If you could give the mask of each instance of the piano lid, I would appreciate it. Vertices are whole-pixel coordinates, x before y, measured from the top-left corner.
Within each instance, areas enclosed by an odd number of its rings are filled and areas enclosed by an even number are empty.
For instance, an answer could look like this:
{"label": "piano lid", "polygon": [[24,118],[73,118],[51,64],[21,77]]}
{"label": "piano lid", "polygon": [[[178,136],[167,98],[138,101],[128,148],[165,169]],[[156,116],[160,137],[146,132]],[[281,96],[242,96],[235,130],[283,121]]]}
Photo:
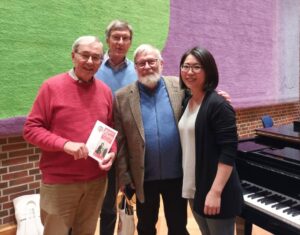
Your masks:
{"label": "piano lid", "polygon": [[250,152],[261,150],[268,148],[271,148],[268,146],[263,144],[257,143],[256,142],[252,140],[247,140],[249,141],[245,141],[239,142],[238,147],[238,151],[245,153]]}
{"label": "piano lid", "polygon": [[277,149],[267,148],[262,150],[261,152],[263,153],[267,153],[279,158],[289,161],[292,161],[300,164],[300,150],[288,147],[285,147],[281,149]]}
{"label": "piano lid", "polygon": [[273,138],[281,140],[287,142],[295,143],[299,145],[300,143],[300,132],[294,131],[294,129],[293,124],[286,124],[288,125],[275,126],[267,128],[263,128],[257,129],[255,130],[257,135],[269,138]]}

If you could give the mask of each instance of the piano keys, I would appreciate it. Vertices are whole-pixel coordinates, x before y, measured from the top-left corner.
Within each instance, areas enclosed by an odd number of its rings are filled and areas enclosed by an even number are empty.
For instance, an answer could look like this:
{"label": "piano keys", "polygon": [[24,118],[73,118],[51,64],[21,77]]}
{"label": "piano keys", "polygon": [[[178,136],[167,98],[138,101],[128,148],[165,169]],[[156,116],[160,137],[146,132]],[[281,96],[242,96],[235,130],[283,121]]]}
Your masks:
{"label": "piano keys", "polygon": [[242,181],[242,184],[244,192],[243,192],[245,204],[271,216],[274,216],[275,218],[300,230],[300,201],[269,189],[254,184],[246,181]]}
{"label": "piano keys", "polygon": [[[245,205],[241,216],[246,221],[244,234],[251,234],[252,224],[256,224],[266,230],[277,235],[300,235],[300,137],[298,144],[294,135],[292,141],[288,138],[279,138],[280,132],[279,130],[274,139],[274,128],[271,134],[259,135],[252,139],[240,141],[238,149],[238,155],[236,163],[243,188]],[[266,132],[269,130],[262,130]]]}

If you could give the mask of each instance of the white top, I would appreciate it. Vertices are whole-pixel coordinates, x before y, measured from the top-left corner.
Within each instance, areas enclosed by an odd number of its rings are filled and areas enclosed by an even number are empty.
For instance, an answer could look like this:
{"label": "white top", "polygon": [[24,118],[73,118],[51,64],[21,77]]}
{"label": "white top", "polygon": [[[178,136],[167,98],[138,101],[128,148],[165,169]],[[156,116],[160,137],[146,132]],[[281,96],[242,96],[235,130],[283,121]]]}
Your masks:
{"label": "white top", "polygon": [[190,109],[188,104],[179,122],[179,130],[182,148],[182,158],[183,176],[183,180],[182,197],[189,199],[194,199],[195,189],[195,154],[196,150],[195,145],[195,123],[198,112],[201,105],[200,103],[192,112]]}

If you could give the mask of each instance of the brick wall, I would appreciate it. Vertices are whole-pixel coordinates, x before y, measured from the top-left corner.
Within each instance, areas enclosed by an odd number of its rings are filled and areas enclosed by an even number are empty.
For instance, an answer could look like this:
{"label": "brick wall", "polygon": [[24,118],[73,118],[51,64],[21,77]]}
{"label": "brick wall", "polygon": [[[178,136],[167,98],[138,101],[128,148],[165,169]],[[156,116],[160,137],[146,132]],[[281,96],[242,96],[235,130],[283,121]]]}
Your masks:
{"label": "brick wall", "polygon": [[259,107],[248,109],[244,109],[236,110],[237,122],[239,137],[250,137],[254,135],[257,128],[262,128],[261,116],[266,115],[270,115],[273,119],[275,126],[291,123],[295,120],[300,120],[300,105],[299,101],[294,103],[289,103],[269,106]]}
{"label": "brick wall", "polygon": [[[39,149],[25,142],[21,136],[0,137],[0,218],[0,226],[9,223],[15,222],[12,200],[16,197],[27,194],[38,193],[40,184],[40,173],[38,167],[39,153],[40,153]],[[261,107],[249,109],[237,110],[238,130],[240,137],[249,137],[254,135],[254,129],[262,127],[260,117],[265,114],[271,115],[273,117],[275,125],[280,125],[290,123],[295,120],[300,119],[300,103],[296,103],[284,104],[271,106]]]}
{"label": "brick wall", "polygon": [[40,150],[30,144],[26,143],[24,139],[20,136],[10,136],[8,137],[0,138],[0,225],[15,222],[13,205],[12,200],[19,196],[28,194],[39,193],[40,181],[40,172],[38,168]]}

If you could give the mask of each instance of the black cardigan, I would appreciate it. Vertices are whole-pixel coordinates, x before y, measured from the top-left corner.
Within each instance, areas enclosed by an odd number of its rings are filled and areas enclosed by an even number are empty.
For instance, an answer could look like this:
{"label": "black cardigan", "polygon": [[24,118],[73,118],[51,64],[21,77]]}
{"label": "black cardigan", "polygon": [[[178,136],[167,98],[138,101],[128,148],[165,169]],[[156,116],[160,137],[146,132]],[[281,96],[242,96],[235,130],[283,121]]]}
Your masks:
{"label": "black cardigan", "polygon": [[[194,201],[194,211],[203,216],[213,218],[230,218],[238,215],[241,211],[243,203],[242,189],[241,187],[239,178],[235,166],[235,159],[237,152],[237,146],[238,140],[235,113],[232,107],[224,98],[214,91],[212,92],[207,92],[203,100],[199,111],[197,115],[195,126],[196,163],[195,167],[196,187],[196,191]],[[215,177],[217,170],[218,162],[233,166],[233,170],[223,190],[221,197],[221,207],[220,214],[213,216],[208,216],[203,214],[205,200],[206,196],[210,189]],[[186,108],[189,98],[188,96],[183,103],[184,109]]]}

